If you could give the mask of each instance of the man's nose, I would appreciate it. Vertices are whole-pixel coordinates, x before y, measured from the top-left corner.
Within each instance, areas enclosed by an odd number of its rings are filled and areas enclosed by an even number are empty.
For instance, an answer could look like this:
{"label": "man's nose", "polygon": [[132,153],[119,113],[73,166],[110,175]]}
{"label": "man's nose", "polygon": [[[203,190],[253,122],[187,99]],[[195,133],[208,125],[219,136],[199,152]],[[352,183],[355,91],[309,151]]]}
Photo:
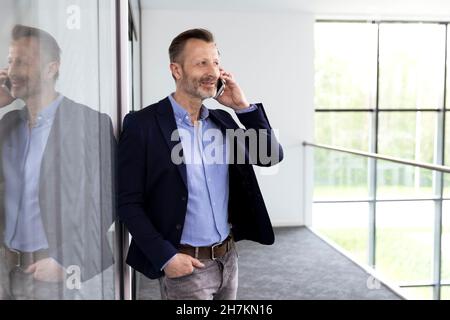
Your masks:
{"label": "man's nose", "polygon": [[8,72],[7,70],[8,76],[9,77],[11,78],[17,76],[21,73],[21,71],[20,69],[16,64],[12,63],[8,66]]}
{"label": "man's nose", "polygon": [[215,78],[219,78],[220,77],[220,73],[219,66],[213,64],[212,66],[211,64],[208,70],[208,75]]}
{"label": "man's nose", "polygon": [[10,78],[16,74],[17,72],[17,67],[14,66],[14,64],[10,63],[7,69],[8,78],[9,76]]}

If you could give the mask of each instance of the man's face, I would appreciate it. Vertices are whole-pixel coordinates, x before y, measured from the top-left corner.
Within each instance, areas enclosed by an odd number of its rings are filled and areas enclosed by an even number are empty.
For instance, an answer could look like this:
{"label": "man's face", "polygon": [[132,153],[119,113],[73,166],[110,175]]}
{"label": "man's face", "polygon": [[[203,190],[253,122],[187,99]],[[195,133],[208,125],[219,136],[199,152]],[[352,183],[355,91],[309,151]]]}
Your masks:
{"label": "man's face", "polygon": [[8,64],[8,75],[11,81],[11,93],[13,97],[25,100],[30,97],[40,95],[43,85],[53,80],[49,76],[48,68],[49,62],[45,63],[44,58],[45,54],[42,54],[38,39],[31,37],[24,37],[12,42],[9,47]]}
{"label": "man's face", "polygon": [[203,100],[214,96],[217,90],[216,85],[220,75],[219,66],[219,55],[215,44],[206,42],[198,39],[191,39],[187,41],[182,54],[180,65],[181,70],[180,77],[178,80],[180,88],[193,97]]}

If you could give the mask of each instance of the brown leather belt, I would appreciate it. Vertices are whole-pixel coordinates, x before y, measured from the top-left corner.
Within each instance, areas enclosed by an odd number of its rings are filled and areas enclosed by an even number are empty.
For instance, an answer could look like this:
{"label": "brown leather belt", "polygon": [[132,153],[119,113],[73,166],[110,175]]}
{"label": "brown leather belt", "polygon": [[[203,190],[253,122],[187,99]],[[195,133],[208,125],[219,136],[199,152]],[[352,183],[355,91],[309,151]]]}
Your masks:
{"label": "brown leather belt", "polygon": [[179,252],[189,255],[197,259],[206,259],[215,260],[218,258],[222,257],[232,249],[234,244],[233,240],[231,236],[229,236],[222,242],[211,246],[203,247],[194,247],[187,245],[179,245]]}
{"label": "brown leather belt", "polygon": [[5,247],[1,247],[1,251],[3,251],[5,260],[9,269],[19,268],[22,269],[26,269],[30,265],[38,261],[49,257],[48,251],[47,249],[39,250],[35,252],[23,252]]}

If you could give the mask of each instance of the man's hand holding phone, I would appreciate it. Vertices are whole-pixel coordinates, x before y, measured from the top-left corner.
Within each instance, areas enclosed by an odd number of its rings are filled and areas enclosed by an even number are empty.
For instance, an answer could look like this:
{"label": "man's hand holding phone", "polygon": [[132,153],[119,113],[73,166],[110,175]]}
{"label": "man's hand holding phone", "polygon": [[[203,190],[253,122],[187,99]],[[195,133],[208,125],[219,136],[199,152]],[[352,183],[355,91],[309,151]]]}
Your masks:
{"label": "man's hand holding phone", "polygon": [[221,68],[220,69],[220,77],[224,82],[224,86],[223,93],[218,96],[214,97],[221,104],[231,108],[235,110],[239,110],[244,109],[250,106],[243,92],[237,83],[234,79],[232,74],[228,72]]}
{"label": "man's hand holding phone", "polygon": [[225,88],[226,83],[220,76],[217,82],[217,90],[216,95],[212,98],[216,99],[220,96],[221,96]]}
{"label": "man's hand holding phone", "polygon": [[7,71],[6,69],[0,69],[0,108],[4,107],[12,103],[15,99],[11,94],[10,92],[11,86],[10,80],[8,76]]}

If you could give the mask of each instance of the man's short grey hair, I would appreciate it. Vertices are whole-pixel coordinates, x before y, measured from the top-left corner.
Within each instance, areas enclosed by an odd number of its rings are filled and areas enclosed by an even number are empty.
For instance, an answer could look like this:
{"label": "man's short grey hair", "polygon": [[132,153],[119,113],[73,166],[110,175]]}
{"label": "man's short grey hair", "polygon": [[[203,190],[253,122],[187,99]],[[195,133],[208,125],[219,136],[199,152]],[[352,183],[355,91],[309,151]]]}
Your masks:
{"label": "man's short grey hair", "polygon": [[[60,62],[61,50],[55,38],[47,32],[43,30],[36,28],[28,26],[17,24],[12,30],[11,36],[13,41],[16,41],[22,38],[33,38],[37,39],[40,45],[42,51],[49,57],[50,61]],[[59,70],[55,75],[55,81],[59,76]]]}

